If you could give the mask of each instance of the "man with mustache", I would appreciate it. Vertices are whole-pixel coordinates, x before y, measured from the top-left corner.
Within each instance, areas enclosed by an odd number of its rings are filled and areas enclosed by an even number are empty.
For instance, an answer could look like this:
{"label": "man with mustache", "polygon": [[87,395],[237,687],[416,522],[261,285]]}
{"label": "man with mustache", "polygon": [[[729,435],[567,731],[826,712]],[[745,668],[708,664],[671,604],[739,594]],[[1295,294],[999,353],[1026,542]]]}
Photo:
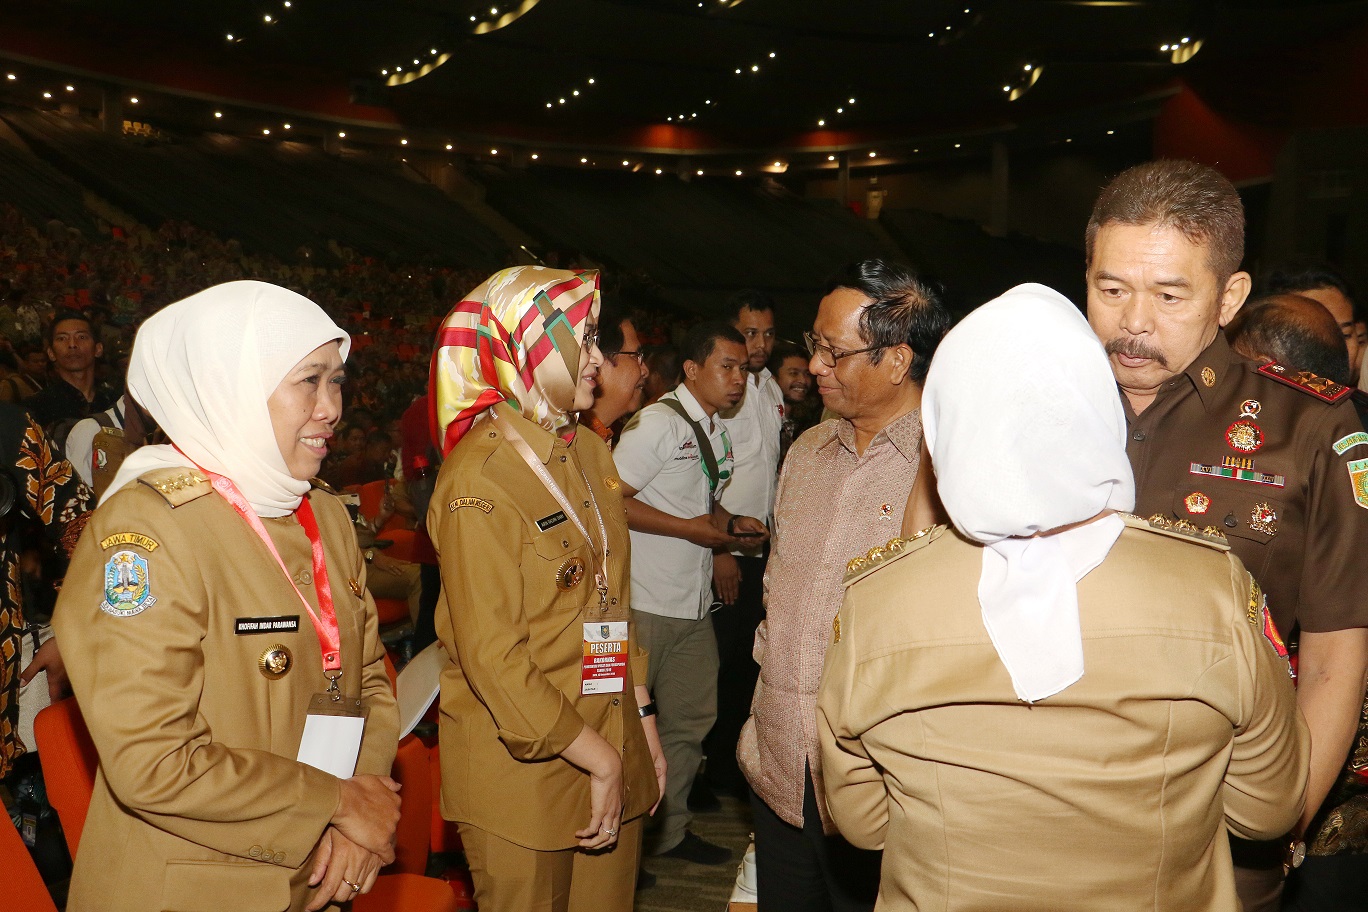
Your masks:
{"label": "man with mustache", "polygon": [[1368,565],[1356,551],[1368,537],[1368,440],[1356,418],[1347,387],[1284,365],[1251,363],[1233,353],[1220,329],[1231,321],[1249,295],[1250,277],[1239,269],[1243,253],[1244,209],[1232,184],[1213,169],[1189,162],[1155,161],[1129,169],[1101,191],[1086,234],[1088,320],[1106,348],[1125,406],[1130,434],[1128,449],[1137,484],[1136,514],[1220,531],[1266,593],[1273,619],[1284,640],[1300,639],[1298,702],[1312,735],[1311,770],[1303,815],[1291,839],[1257,843],[1231,840],[1240,897],[1247,912],[1277,909],[1285,864],[1298,864],[1303,833],[1336,779],[1354,736],[1368,671]]}

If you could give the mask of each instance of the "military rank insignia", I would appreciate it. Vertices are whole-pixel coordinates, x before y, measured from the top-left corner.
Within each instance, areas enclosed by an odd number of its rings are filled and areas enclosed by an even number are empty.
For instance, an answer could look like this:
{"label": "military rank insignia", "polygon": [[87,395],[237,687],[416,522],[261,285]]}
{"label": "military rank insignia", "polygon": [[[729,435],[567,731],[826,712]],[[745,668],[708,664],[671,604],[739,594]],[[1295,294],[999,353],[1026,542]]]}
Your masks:
{"label": "military rank insignia", "polygon": [[138,614],[155,604],[157,600],[150,588],[148,560],[132,551],[121,550],[114,553],[106,562],[105,573],[104,598],[100,606],[104,612],[116,617],[130,617]]}
{"label": "military rank insignia", "polygon": [[1189,494],[1184,500],[1185,507],[1189,513],[1200,515],[1205,514],[1209,509],[1211,505],[1211,500],[1207,495],[1198,491]]}
{"label": "military rank insignia", "polygon": [[1258,368],[1257,372],[1264,376],[1307,393],[1327,403],[1335,403],[1352,394],[1351,388],[1306,371],[1298,371],[1277,362],[1269,362]]}

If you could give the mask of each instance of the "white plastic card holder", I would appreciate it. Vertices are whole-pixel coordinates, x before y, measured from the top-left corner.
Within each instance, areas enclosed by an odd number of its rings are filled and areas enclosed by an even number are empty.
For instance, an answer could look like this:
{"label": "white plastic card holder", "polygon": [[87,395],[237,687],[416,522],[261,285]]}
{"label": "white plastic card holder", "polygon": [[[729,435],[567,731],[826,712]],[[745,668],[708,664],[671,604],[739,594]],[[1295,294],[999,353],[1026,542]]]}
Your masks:
{"label": "white plastic card holder", "polygon": [[342,779],[350,778],[354,775],[363,736],[367,713],[359,699],[347,698],[337,699],[338,694],[314,694],[311,700],[297,758],[301,762]]}

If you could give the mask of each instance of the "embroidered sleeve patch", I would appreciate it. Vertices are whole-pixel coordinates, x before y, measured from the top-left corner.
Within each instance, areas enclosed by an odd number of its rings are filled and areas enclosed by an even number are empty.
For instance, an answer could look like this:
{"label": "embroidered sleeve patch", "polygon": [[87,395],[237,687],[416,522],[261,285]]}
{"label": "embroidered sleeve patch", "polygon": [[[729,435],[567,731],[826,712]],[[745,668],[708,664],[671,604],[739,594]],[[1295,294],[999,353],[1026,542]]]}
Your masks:
{"label": "embroidered sleeve patch", "polygon": [[488,501],[475,497],[458,497],[450,502],[448,507],[450,512],[455,512],[457,509],[465,507],[472,507],[480,510],[486,514],[492,513],[493,504]]}
{"label": "embroidered sleeve patch", "polygon": [[1288,659],[1289,653],[1274,623],[1270,612],[1268,611],[1266,597],[1258,583],[1253,581],[1250,591],[1248,609],[1248,618],[1251,624],[1256,627],[1261,627],[1263,635],[1273,647],[1277,655],[1281,658]]}
{"label": "embroidered sleeve patch", "polygon": [[148,536],[139,533],[129,532],[121,532],[109,536],[100,541],[101,550],[106,550],[116,545],[135,545],[142,548],[150,553],[154,551],[160,546],[158,542]]}
{"label": "embroidered sleeve patch", "polygon": [[132,551],[122,550],[114,553],[108,560],[105,567],[104,598],[100,606],[103,611],[115,617],[131,617],[154,605],[157,600],[150,587],[149,567],[147,559]]}
{"label": "embroidered sleeve patch", "polygon": [[1341,455],[1353,447],[1361,445],[1368,445],[1368,433],[1362,432],[1356,432],[1345,436],[1340,439],[1333,444],[1333,448],[1336,455]]}
{"label": "embroidered sleeve patch", "polygon": [[1350,461],[1347,466],[1350,477],[1354,499],[1359,506],[1368,509],[1368,459]]}

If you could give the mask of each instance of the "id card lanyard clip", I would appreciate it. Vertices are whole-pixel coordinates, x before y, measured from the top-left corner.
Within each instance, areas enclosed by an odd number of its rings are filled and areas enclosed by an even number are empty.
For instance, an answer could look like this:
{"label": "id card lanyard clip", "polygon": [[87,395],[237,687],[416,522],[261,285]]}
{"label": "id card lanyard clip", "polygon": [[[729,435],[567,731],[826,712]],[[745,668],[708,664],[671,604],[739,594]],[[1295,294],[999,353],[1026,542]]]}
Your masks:
{"label": "id card lanyard clip", "polygon": [[490,418],[505,436],[589,544],[595,561],[594,574],[601,605],[606,603],[608,595],[608,561],[606,528],[592,488],[583,470],[579,469],[589,495],[593,513],[600,533],[600,542],[597,546],[588,530],[565,494],[527,442],[510,422],[491,409]]}

